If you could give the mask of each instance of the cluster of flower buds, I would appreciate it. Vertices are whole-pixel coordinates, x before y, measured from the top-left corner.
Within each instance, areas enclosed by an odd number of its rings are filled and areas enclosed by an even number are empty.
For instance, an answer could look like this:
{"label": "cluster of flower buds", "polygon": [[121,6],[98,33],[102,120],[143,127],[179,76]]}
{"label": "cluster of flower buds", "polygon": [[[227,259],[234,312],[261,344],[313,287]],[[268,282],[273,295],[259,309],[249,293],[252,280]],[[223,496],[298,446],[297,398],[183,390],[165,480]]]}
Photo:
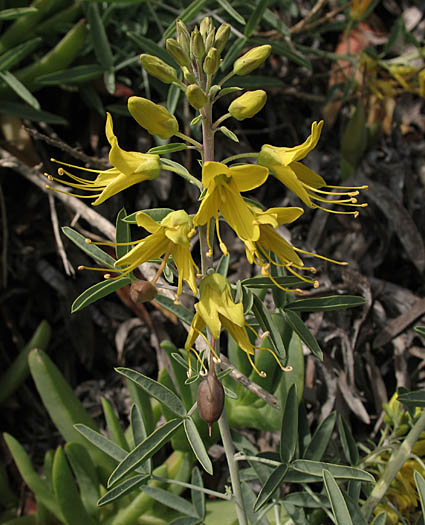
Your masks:
{"label": "cluster of flower buds", "polygon": [[[166,40],[166,49],[173,60],[177,63],[181,70],[180,76],[176,69],[160,58],[147,54],[141,54],[141,63],[147,73],[165,83],[174,83],[184,90],[187,99],[193,108],[200,111],[211,99],[211,102],[221,89],[221,85],[213,84],[213,79],[220,67],[222,61],[221,54],[225,47],[230,33],[230,28],[229,24],[222,24],[216,31],[211,18],[207,17],[201,21],[199,28],[197,26],[190,32],[182,21],[178,20],[176,24],[177,38],[170,38]],[[262,89],[252,92],[247,92],[233,102],[229,108],[229,114],[238,120],[242,120],[253,116],[262,109],[266,101],[266,94]],[[225,78],[227,79],[234,75],[243,76],[248,74],[261,65],[269,57],[271,50],[271,45],[262,45],[251,50],[235,61],[232,73]]]}

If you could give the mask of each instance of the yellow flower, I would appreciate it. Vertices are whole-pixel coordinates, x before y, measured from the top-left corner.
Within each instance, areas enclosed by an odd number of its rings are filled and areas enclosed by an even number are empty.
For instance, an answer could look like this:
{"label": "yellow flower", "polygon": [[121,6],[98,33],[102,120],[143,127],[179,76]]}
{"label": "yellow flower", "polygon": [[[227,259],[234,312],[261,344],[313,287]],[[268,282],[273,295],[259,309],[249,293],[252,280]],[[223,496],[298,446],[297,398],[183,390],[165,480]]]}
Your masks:
{"label": "yellow flower", "polygon": [[[126,276],[140,265],[152,259],[156,259],[164,256],[162,263],[157,274],[152,282],[154,285],[171,255],[178,270],[178,280],[177,297],[182,293],[183,280],[187,282],[193,293],[197,294],[197,287],[195,277],[195,271],[197,267],[193,260],[190,250],[190,237],[193,232],[193,225],[192,218],[183,210],[170,212],[159,224],[144,212],[137,212],[136,217],[137,225],[147,230],[150,234],[145,238],[125,244],[131,244],[135,245],[129,252],[114,263],[117,270],[81,267],[87,269],[119,273],[114,279]],[[117,243],[92,243],[97,244],[117,246]],[[110,273],[106,273],[105,278],[111,279]]]}
{"label": "yellow flower", "polygon": [[[262,146],[258,159],[258,163],[272,170],[272,174],[290,190],[294,192],[307,206],[334,213],[344,213],[353,214],[356,218],[359,211],[349,212],[341,212],[322,207],[314,201],[333,204],[339,204],[347,206],[366,206],[366,204],[358,204],[354,196],[358,194],[358,189],[367,189],[367,186],[357,187],[336,187],[327,185],[324,179],[299,161],[305,158],[317,145],[323,125],[323,121],[312,123],[311,134],[304,143],[294,147],[277,147],[266,144]],[[354,190],[350,191],[337,192],[327,191],[319,188]],[[346,197],[332,200],[324,197],[334,195]]]}
{"label": "yellow flower", "polygon": [[[106,130],[105,128],[106,136],[111,147],[109,155],[109,161],[114,167],[103,171],[93,170],[65,163],[52,159],[50,159],[63,165],[90,172],[97,172],[98,175],[94,181],[86,180],[73,174],[60,167],[57,174],[62,175],[67,175],[76,182],[66,184],[74,188],[97,193],[90,195],[73,195],[80,198],[92,198],[97,197],[92,205],[98,205],[127,188],[133,185],[148,180],[156,179],[160,173],[160,159],[159,155],[151,154],[145,154],[137,152],[127,152],[119,147],[117,138],[113,132],[113,124],[111,115],[107,112]],[[64,181],[50,175],[46,174],[49,180]]]}
{"label": "yellow flower", "polygon": [[[251,356],[255,354],[255,347],[250,340],[246,328],[242,302],[236,303],[233,301],[230,284],[225,277],[218,273],[213,273],[208,275],[201,281],[199,289],[200,293],[200,300],[195,306],[196,312],[191,325],[185,345],[189,358],[189,377],[191,372],[190,359],[190,349],[198,356],[193,347],[195,341],[199,335],[203,336],[202,332],[206,326],[209,328],[214,339],[219,339],[221,328],[226,329],[242,350],[246,353],[251,364],[258,374],[264,377],[264,373],[261,372],[256,368]],[[217,359],[219,359],[213,348],[211,348]]]}
{"label": "yellow flower", "polygon": [[259,236],[259,227],[255,221],[255,217],[242,197],[240,193],[251,190],[258,187],[265,182],[268,176],[269,170],[265,167],[253,165],[244,165],[229,167],[222,163],[212,161],[204,162],[202,173],[202,182],[206,192],[199,209],[194,218],[194,226],[208,224],[208,241],[211,218],[216,218],[217,232],[222,252],[227,254],[227,249],[220,237],[218,220],[219,211],[227,222],[241,239],[256,241]]}

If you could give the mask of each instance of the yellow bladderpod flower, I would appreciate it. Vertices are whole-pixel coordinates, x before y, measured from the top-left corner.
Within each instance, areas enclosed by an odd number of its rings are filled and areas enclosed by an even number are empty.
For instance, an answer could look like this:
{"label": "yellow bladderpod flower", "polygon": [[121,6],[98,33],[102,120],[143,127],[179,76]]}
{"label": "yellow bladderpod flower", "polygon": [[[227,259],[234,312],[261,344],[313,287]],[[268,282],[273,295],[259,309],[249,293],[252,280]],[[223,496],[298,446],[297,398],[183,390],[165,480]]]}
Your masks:
{"label": "yellow bladderpod flower", "polygon": [[218,362],[219,357],[203,333],[204,328],[208,327],[214,339],[219,339],[222,327],[227,331],[246,354],[253,368],[260,376],[265,377],[265,373],[257,369],[252,358],[256,349],[263,349],[272,353],[282,370],[289,371],[280,362],[277,356],[270,349],[256,346],[251,343],[246,328],[250,328],[245,321],[242,301],[236,304],[233,300],[230,285],[225,277],[218,273],[213,273],[206,276],[201,282],[199,287],[200,295],[200,300],[195,306],[196,312],[191,324],[185,346],[188,353],[189,370],[187,374],[190,378],[191,370],[190,350],[194,352],[201,365],[205,370],[205,366],[199,355],[193,347],[198,336],[203,337]]}
{"label": "yellow bladderpod flower", "polygon": [[[207,224],[208,230],[207,234],[208,244],[210,240],[209,230],[212,218],[216,219],[216,228],[221,250],[227,255],[227,249],[220,236],[218,216],[220,212],[229,225],[236,233],[238,237],[244,240],[257,240],[259,236],[259,228],[255,221],[255,217],[242,197],[241,192],[249,191],[262,185],[267,179],[269,171],[266,167],[246,164],[233,167],[229,167],[219,162],[209,161],[204,163],[202,173],[202,182],[206,192],[199,209],[194,218],[194,226]],[[212,249],[209,243],[210,253],[212,255]]]}
{"label": "yellow bladderpod flower", "polygon": [[[296,291],[301,292],[301,290],[288,290],[277,283],[270,272],[270,265],[283,266],[294,275],[304,281],[312,284],[316,289],[319,281],[307,278],[297,272],[295,269],[306,270],[316,273],[315,267],[305,267],[303,261],[297,253],[301,253],[326,260],[338,264],[345,265],[348,263],[333,260],[295,247],[277,233],[275,229],[280,225],[292,223],[303,213],[304,209],[296,207],[289,207],[285,208],[279,207],[273,208],[263,211],[257,207],[249,205],[250,209],[255,216],[256,223],[259,225],[260,233],[258,240],[254,241],[249,240],[244,241],[247,259],[252,264],[254,263],[262,267],[262,274],[270,278],[274,284],[285,291]],[[280,263],[276,261],[271,257],[271,253],[275,254]]]}
{"label": "yellow bladderpod flower", "polygon": [[92,181],[84,179],[73,174],[61,167],[58,171],[59,176],[66,175],[76,182],[66,182],[49,174],[45,174],[49,180],[55,180],[77,189],[96,193],[89,195],[83,195],[73,194],[52,188],[63,193],[67,193],[80,198],[92,198],[97,197],[92,205],[99,205],[111,197],[133,185],[148,180],[156,179],[160,174],[160,159],[159,155],[134,152],[127,152],[119,147],[117,138],[113,132],[113,124],[111,115],[107,112],[106,129],[105,128],[106,136],[111,147],[109,155],[109,161],[115,167],[102,171],[89,169],[73,165],[52,159],[51,160],[62,165],[89,172],[98,173],[98,176]]}
{"label": "yellow bladderpod flower", "polygon": [[[80,267],[80,269],[89,269],[107,272],[104,277],[108,279],[115,279],[125,276],[147,261],[164,256],[157,274],[152,282],[154,284],[162,272],[169,257],[171,256],[177,268],[178,276],[177,298],[182,292],[183,280],[187,282],[193,293],[197,294],[196,275],[195,270],[199,271],[193,260],[190,250],[190,238],[193,233],[193,224],[192,219],[184,210],[172,211],[158,223],[147,214],[139,211],[136,215],[137,225],[147,230],[150,234],[145,238],[127,243],[120,243],[124,245],[135,245],[128,253],[117,260],[114,264],[116,270],[96,268]],[[118,243],[92,243],[104,245],[116,246]],[[111,277],[110,272],[117,272],[117,276]]]}
{"label": "yellow bladderpod flower", "polygon": [[[332,213],[351,214],[357,218],[359,211],[347,212],[338,211],[323,207],[316,202],[349,206],[364,207],[368,204],[358,204],[354,197],[358,194],[360,189],[367,189],[367,186],[355,187],[331,186],[326,184],[324,179],[299,161],[306,157],[306,155],[316,147],[323,127],[323,121],[312,123],[311,134],[304,143],[294,147],[277,147],[266,144],[262,146],[258,159],[259,164],[272,170],[272,174],[290,190],[296,194],[306,205],[312,208],[318,208]],[[328,197],[342,196],[345,198],[329,199]],[[337,192],[325,190],[340,189],[345,190]]]}

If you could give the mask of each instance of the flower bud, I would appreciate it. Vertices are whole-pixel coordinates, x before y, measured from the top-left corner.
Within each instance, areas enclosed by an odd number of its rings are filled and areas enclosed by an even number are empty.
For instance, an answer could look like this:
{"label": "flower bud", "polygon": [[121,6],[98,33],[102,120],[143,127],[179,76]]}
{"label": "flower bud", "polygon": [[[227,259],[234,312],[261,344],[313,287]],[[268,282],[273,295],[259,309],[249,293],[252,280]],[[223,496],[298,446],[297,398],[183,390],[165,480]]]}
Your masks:
{"label": "flower bud", "polygon": [[226,24],[222,24],[216,31],[215,40],[214,46],[220,54],[223,50],[228,40],[230,32],[230,25]]}
{"label": "flower bud", "polygon": [[228,111],[232,116],[234,118],[240,121],[252,117],[260,111],[265,105],[267,98],[266,92],[262,90],[258,90],[254,91],[249,91],[234,100],[229,106]]}
{"label": "flower bud", "polygon": [[131,283],[130,288],[130,297],[133,302],[137,304],[148,302],[154,300],[158,293],[158,292],[154,284],[149,281],[138,280]]}
{"label": "flower bud", "polygon": [[243,76],[248,74],[254,70],[262,64],[269,56],[271,52],[271,45],[262,45],[264,46],[259,46],[252,49],[246,53],[241,57],[235,61],[233,67],[233,71],[236,75]]}
{"label": "flower bud", "polygon": [[201,35],[198,29],[196,27],[192,32],[191,37],[190,48],[191,52],[191,56],[195,57],[196,59],[201,60],[205,55],[205,48],[203,40]]}
{"label": "flower bud", "polygon": [[177,37],[177,41],[187,55],[191,54],[190,53],[190,35],[186,27],[186,26],[182,20],[177,20],[176,25]]}
{"label": "flower bud", "polygon": [[173,38],[166,39],[166,48],[171,57],[178,63],[181,67],[190,65],[190,59],[188,54],[186,54],[181,45]]}
{"label": "flower bud", "polygon": [[186,67],[182,67],[182,69],[185,81],[189,84],[195,84],[196,82],[196,78],[194,74]]}
{"label": "flower bud", "polygon": [[133,118],[145,129],[152,135],[156,135],[164,139],[168,139],[178,131],[178,123],[175,117],[168,112],[166,108],[160,105],[156,104],[149,100],[141,97],[134,96],[129,98],[128,103],[128,109]]}
{"label": "flower bud", "polygon": [[196,109],[202,108],[207,102],[208,98],[204,91],[196,84],[192,84],[187,87],[186,92],[186,97],[191,105]]}
{"label": "flower bud", "polygon": [[165,83],[171,83],[177,80],[177,74],[174,68],[170,66],[158,57],[147,54],[142,54],[140,57],[141,62],[143,67],[149,74]]}
{"label": "flower bud", "polygon": [[207,53],[214,45],[215,37],[215,32],[214,28],[212,28],[205,38],[205,48]]}
{"label": "flower bud", "polygon": [[207,376],[199,385],[197,395],[197,406],[200,417],[208,424],[209,430],[209,434],[211,437],[211,432],[212,424],[219,419],[223,411],[225,396],[223,387],[214,372],[209,371]]}
{"label": "flower bud", "polygon": [[203,38],[204,42],[205,41],[209,32],[213,29],[213,25],[212,21],[210,17],[206,17],[201,21],[200,28],[200,33]]}
{"label": "flower bud", "polygon": [[214,75],[217,71],[220,65],[220,56],[216,48],[215,49],[214,47],[209,50],[207,55],[204,60],[203,65],[203,69],[206,74],[210,75]]}

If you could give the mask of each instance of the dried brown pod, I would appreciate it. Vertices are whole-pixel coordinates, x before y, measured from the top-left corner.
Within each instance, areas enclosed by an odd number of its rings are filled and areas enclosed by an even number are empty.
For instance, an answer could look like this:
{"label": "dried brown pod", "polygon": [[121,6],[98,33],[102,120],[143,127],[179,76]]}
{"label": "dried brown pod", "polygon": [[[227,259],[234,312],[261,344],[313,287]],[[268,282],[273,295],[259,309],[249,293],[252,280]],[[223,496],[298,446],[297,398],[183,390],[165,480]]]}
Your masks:
{"label": "dried brown pod", "polygon": [[216,375],[214,370],[210,370],[204,380],[199,384],[197,395],[197,406],[200,417],[208,424],[209,430],[209,434],[211,437],[212,428],[212,424],[219,419],[223,411],[225,396],[223,387]]}
{"label": "dried brown pod", "polygon": [[149,281],[138,280],[131,283],[130,288],[130,297],[134,303],[139,304],[150,301],[154,300],[158,293],[158,292],[154,284]]}

